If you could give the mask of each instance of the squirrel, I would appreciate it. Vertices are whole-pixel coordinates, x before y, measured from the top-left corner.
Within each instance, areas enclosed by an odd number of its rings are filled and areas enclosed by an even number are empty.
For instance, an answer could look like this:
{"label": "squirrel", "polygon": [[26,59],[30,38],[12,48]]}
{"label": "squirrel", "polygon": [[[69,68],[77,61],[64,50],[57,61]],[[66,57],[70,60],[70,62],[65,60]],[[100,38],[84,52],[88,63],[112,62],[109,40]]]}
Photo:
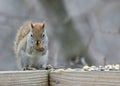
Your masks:
{"label": "squirrel", "polygon": [[42,69],[47,67],[48,55],[48,39],[45,27],[45,23],[44,22],[40,23],[37,23],[27,22],[23,24],[18,31],[16,35],[16,36],[14,44],[14,50],[16,55],[19,68],[23,70],[31,70]]}

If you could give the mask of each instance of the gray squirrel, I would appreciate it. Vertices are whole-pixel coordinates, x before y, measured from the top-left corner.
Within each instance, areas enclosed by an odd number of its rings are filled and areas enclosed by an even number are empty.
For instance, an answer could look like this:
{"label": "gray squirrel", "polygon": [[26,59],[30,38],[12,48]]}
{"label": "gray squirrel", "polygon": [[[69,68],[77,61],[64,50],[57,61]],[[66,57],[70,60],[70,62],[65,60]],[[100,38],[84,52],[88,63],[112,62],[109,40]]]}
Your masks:
{"label": "gray squirrel", "polygon": [[29,70],[40,69],[45,68],[47,67],[48,55],[48,38],[46,33],[45,24],[44,22],[40,23],[35,23],[33,24],[32,22],[28,22],[24,24],[23,24],[18,31],[16,35],[15,41],[14,44],[14,49],[17,59],[18,64],[20,68],[21,69],[25,70]]}

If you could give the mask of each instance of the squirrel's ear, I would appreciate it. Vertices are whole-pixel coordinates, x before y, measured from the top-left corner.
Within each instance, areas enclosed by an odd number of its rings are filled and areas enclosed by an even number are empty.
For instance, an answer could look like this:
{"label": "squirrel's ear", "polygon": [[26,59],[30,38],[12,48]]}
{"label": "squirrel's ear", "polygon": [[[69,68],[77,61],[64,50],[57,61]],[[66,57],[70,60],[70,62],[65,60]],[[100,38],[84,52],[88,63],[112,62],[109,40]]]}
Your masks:
{"label": "squirrel's ear", "polygon": [[31,28],[33,28],[34,27],[31,21],[30,24]]}
{"label": "squirrel's ear", "polygon": [[45,26],[45,22],[42,22],[41,25],[42,28],[46,27]]}
{"label": "squirrel's ear", "polygon": [[31,21],[29,23],[30,30],[32,31],[33,27],[34,27]]}

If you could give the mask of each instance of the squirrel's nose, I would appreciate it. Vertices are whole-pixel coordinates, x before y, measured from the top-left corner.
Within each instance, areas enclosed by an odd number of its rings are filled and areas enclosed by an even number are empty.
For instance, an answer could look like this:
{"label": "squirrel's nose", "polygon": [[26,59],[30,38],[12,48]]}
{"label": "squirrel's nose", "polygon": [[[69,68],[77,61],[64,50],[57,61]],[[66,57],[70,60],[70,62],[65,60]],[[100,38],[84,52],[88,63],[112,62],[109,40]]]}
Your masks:
{"label": "squirrel's nose", "polygon": [[36,45],[40,44],[39,43],[39,41],[36,41]]}
{"label": "squirrel's nose", "polygon": [[35,42],[37,46],[38,45],[39,45],[40,42],[38,40]]}
{"label": "squirrel's nose", "polygon": [[43,47],[40,41],[38,39],[35,43],[38,49],[39,48],[43,48]]}

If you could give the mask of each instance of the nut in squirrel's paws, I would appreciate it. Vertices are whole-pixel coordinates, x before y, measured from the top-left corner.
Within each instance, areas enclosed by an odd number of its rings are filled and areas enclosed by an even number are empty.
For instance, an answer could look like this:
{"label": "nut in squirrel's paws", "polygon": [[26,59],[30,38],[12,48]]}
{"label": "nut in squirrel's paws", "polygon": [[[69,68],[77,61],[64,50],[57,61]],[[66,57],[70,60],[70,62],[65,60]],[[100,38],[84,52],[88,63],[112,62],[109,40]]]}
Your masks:
{"label": "nut in squirrel's paws", "polygon": [[44,49],[41,43],[37,45],[37,49],[35,49],[41,52],[45,51],[44,50]]}
{"label": "nut in squirrel's paws", "polygon": [[36,68],[32,67],[25,67],[23,68],[24,72],[26,70],[38,70]]}

